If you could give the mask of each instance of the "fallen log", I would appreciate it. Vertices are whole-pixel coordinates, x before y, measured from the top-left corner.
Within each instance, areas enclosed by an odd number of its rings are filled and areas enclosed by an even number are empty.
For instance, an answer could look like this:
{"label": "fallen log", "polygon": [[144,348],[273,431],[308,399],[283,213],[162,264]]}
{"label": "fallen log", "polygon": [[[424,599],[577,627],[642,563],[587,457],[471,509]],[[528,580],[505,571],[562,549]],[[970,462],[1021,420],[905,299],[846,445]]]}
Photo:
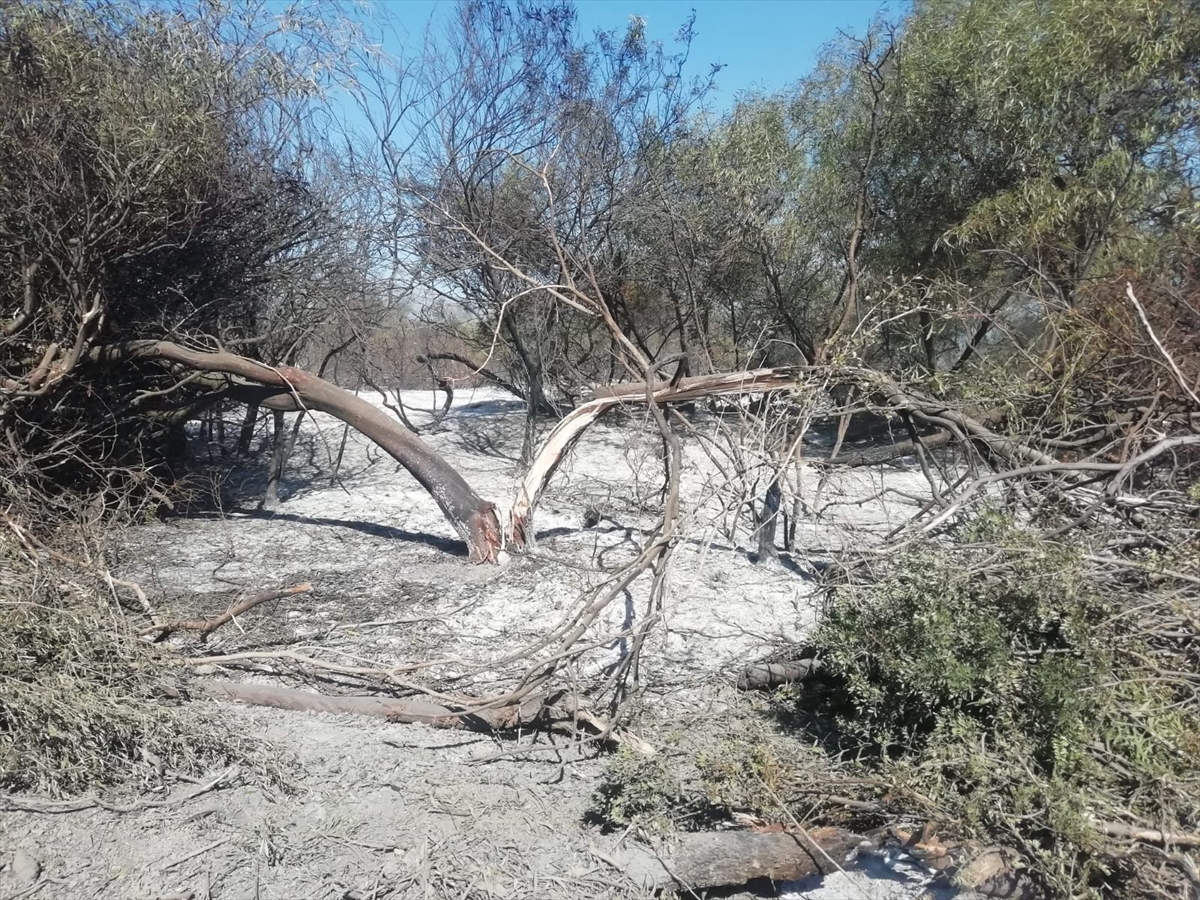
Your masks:
{"label": "fallen log", "polygon": [[739,690],[758,690],[767,689],[803,680],[820,671],[822,667],[821,661],[815,658],[795,660],[789,662],[759,663],[746,667],[740,674],[736,685]]}
{"label": "fallen log", "polygon": [[638,887],[690,891],[744,884],[760,878],[780,882],[827,874],[843,868],[867,838],[839,828],[823,827],[809,830],[802,834],[737,831],[682,834],[674,845],[660,850],[635,845],[627,848],[608,862],[620,868]]}
{"label": "fallen log", "polygon": [[654,756],[654,748],[638,737],[580,708],[575,698],[563,691],[533,694],[520,702],[492,708],[478,707],[454,707],[425,700],[361,696],[331,696],[275,686],[225,681],[205,683],[200,690],[214,699],[303,712],[325,712],[378,717],[396,723],[429,725],[433,727],[485,731],[513,731],[521,727],[534,725],[574,734],[577,728],[587,728],[604,743],[625,746],[642,755]]}
{"label": "fallen log", "polygon": [[561,698],[536,695],[515,706],[473,711],[416,699],[357,696],[330,696],[294,689],[266,685],[224,681],[206,683],[203,690],[214,699],[237,701],[253,705],[307,712],[325,712],[372,716],[399,723],[422,724],[445,728],[471,728],[487,730],[509,730],[544,720],[552,703]]}

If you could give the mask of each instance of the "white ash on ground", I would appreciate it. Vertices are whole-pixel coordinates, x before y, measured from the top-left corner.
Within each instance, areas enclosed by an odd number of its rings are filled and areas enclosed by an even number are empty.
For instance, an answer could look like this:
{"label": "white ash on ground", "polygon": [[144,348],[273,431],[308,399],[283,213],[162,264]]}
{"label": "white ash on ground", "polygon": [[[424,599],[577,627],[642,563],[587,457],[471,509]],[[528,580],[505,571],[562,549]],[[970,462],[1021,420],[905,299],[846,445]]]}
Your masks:
{"label": "white ash on ground", "polygon": [[[487,664],[537,640],[606,570],[632,558],[652,521],[662,486],[660,444],[637,414],[591,429],[556,475],[536,513],[536,547],[501,566],[473,566],[432,500],[396,462],[351,431],[336,479],[332,475],[344,427],[323,414],[306,420],[284,483],[282,506],[270,514],[254,509],[266,459],[235,468],[215,450],[211,472],[223,478],[223,504],[195,515],[133,529],[120,549],[115,574],[141,582],[164,618],[222,613],[234,593],[310,581],[313,591],[260,606],[214,634],[202,649],[185,633],[171,639],[190,654],[280,649],[317,651],[363,667],[441,660],[412,678],[469,694],[500,690],[523,671],[519,663],[488,671]],[[472,733],[330,715],[228,706],[221,713],[228,726],[287,748],[290,792],[249,783],[177,807],[121,814],[99,809],[55,817],[11,810],[0,815],[6,851],[23,850],[43,863],[38,899],[96,897],[314,898],[455,897],[636,897],[644,894],[589,851],[615,842],[584,823],[603,764],[564,741],[525,757],[512,756],[513,744]],[[914,511],[923,476],[902,466],[887,469],[887,487],[900,493],[882,496],[879,470],[837,472],[823,488],[824,516],[797,524],[797,551],[780,565],[756,565],[743,529],[739,543],[722,536],[729,488],[705,454],[686,444],[684,538],[673,556],[669,596],[640,666],[646,721],[697,713],[695,728],[717,727],[740,667],[802,637],[812,623],[818,598],[812,565],[847,541],[876,540]],[[479,493],[505,507],[515,494],[523,420],[521,404],[495,391],[460,392],[442,427],[422,436],[457,466]],[[588,637],[595,647],[571,668],[583,687],[630,651],[618,634],[645,615],[644,584],[635,583]],[[860,872],[787,887],[794,897],[907,900],[921,893],[923,880]],[[285,664],[264,660],[245,670],[217,665],[220,676],[293,684]],[[413,409],[430,410],[435,400],[428,393],[407,392],[403,398]],[[318,689],[331,693],[355,690],[330,676]]]}

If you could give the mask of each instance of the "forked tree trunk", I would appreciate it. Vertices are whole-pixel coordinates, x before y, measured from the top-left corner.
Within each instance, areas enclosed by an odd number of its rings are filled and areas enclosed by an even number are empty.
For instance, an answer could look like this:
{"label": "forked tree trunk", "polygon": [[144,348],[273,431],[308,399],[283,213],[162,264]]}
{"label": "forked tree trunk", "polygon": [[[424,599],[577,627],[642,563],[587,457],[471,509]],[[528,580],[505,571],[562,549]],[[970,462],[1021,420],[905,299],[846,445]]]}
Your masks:
{"label": "forked tree trunk", "polygon": [[482,499],[452,466],[421,440],[375,406],[351,393],[302,370],[284,366],[272,367],[230,353],[197,351],[166,341],[145,341],[100,348],[92,353],[95,360],[109,363],[131,358],[167,361],[192,370],[227,374],[276,390],[259,402],[274,410],[313,410],[329,413],[369,438],[406,468],[437,502],[447,519],[466,543],[473,561],[494,562],[503,542],[495,505]]}

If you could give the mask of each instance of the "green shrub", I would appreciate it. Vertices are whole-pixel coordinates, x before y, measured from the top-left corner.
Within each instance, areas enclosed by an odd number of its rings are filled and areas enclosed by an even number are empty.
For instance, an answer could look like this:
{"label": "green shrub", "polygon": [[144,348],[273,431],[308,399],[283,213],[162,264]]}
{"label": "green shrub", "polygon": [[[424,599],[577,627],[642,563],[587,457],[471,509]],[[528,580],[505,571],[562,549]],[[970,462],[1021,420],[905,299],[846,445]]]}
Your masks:
{"label": "green shrub", "polygon": [[834,674],[843,680],[845,707],[838,720],[845,733],[884,748],[915,751],[939,732],[972,722],[994,733],[1022,734],[1031,742],[1039,764],[1049,769],[1069,764],[1071,746],[1083,735],[1083,720],[1095,714],[1101,697],[1080,691],[1112,668],[1111,646],[1100,637],[1105,605],[1082,584],[1076,559],[1063,547],[1016,545],[994,552],[981,551],[976,562],[928,543],[906,551],[878,584],[840,587],[815,638]]}
{"label": "green shrub", "polygon": [[821,711],[837,722],[841,751],[877,776],[931,798],[945,817],[978,837],[1021,847],[1057,892],[1073,896],[1133,889],[1114,875],[1118,854],[1106,852],[1098,822],[1136,820],[1148,827],[1194,830],[1200,818],[1200,802],[1193,791],[1200,726],[1195,695],[1183,680],[1163,675],[1168,666],[1152,663],[1146,614],[1163,610],[1165,601],[1135,585],[1128,590],[1095,586],[1085,574],[1083,554],[1070,547],[1036,540],[995,515],[982,516],[959,546],[919,543],[900,553],[867,582],[838,586],[814,639],[830,673]]}
{"label": "green shrub", "polygon": [[595,792],[592,799],[591,815],[607,827],[623,827],[636,826],[651,832],[673,831],[675,818],[682,806],[681,785],[662,756],[649,756],[621,747],[607,762],[602,783]]}
{"label": "green shrub", "polygon": [[159,787],[164,770],[196,774],[239,760],[268,772],[256,759],[258,747],[254,741],[230,734],[196,710],[178,706],[161,696],[160,685],[168,673],[165,661],[132,634],[119,611],[106,615],[104,601],[84,588],[64,589],[63,585],[77,574],[45,565],[36,569],[0,538],[0,789],[33,790],[60,795],[127,783],[141,773],[151,787]]}
{"label": "green shrub", "polygon": [[707,803],[727,809],[744,809],[758,812],[771,811],[778,816],[780,802],[791,795],[793,783],[799,771],[795,761],[784,757],[779,746],[763,734],[743,735],[722,742],[713,749],[699,751],[695,760],[700,778],[700,786]]}

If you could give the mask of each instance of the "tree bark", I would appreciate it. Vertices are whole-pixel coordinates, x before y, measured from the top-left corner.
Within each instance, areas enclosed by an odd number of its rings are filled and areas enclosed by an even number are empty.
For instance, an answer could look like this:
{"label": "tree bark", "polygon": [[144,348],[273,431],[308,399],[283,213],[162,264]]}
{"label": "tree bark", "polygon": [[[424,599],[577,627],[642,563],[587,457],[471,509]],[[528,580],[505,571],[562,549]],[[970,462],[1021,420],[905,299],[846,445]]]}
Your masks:
{"label": "tree bark", "polygon": [[237,447],[237,454],[243,457],[249,455],[259,409],[258,403],[247,403],[239,435]]}
{"label": "tree bark", "polygon": [[453,467],[421,440],[375,406],[349,392],[304,371],[286,366],[272,367],[226,352],[197,351],[166,341],[144,341],[97,348],[92,355],[96,361],[113,363],[130,358],[167,361],[194,370],[236,376],[277,391],[262,402],[272,408],[304,409],[329,413],[369,438],[405,467],[431,495],[456,531],[467,544],[473,562],[494,562],[501,546],[501,533],[495,505],[482,499]]}
{"label": "tree bark", "polygon": [[273,448],[266,489],[261,508],[272,511],[280,504],[279,489],[285,469],[292,456],[297,438],[306,412],[301,410],[284,437],[284,412],[276,410],[272,412],[274,417]]}
{"label": "tree bark", "polygon": [[803,680],[823,669],[823,663],[814,657],[787,662],[759,663],[746,667],[740,674],[737,681],[737,688],[742,691],[767,689]]}
{"label": "tree bark", "polygon": [[761,564],[771,561],[777,561],[779,557],[776,541],[776,528],[779,517],[782,495],[779,476],[777,474],[768,486],[764,499],[757,534],[757,563]]}
{"label": "tree bark", "polygon": [[268,473],[267,485],[259,508],[270,510],[274,509],[279,505],[278,489],[282,474],[282,470],[285,462],[286,444],[284,433],[285,429],[285,413],[277,410],[273,411],[272,452]]}
{"label": "tree bark", "polygon": [[614,862],[636,883],[645,887],[692,891],[744,884],[755,879],[769,879],[774,882],[789,881],[837,871],[845,865],[849,856],[863,843],[865,837],[837,828],[812,828],[801,834],[736,831],[682,834],[674,845],[660,852],[634,845],[625,850]]}

